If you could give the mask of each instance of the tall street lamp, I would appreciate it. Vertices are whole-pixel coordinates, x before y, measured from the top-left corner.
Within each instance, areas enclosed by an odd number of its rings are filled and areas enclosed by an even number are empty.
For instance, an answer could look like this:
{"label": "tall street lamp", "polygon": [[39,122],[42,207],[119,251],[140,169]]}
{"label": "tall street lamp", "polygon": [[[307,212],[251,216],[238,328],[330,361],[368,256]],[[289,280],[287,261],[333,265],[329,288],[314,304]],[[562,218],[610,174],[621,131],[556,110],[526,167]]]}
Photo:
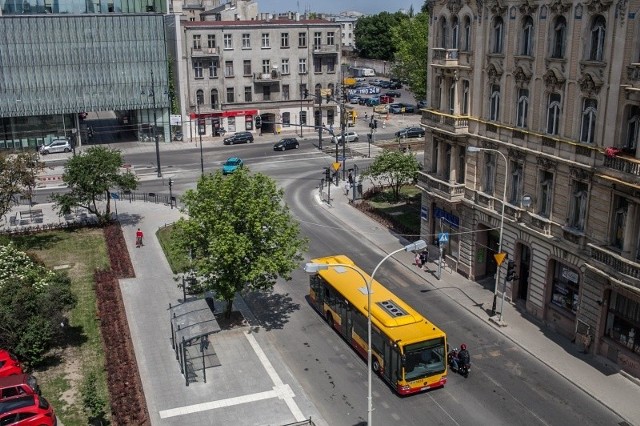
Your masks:
{"label": "tall street lamp", "polygon": [[[502,253],[503,230],[504,226],[504,215],[506,200],[507,178],[508,166],[506,157],[502,152],[496,149],[475,147],[476,146],[469,146],[466,151],[470,153],[487,152],[493,152],[498,154],[503,158],[505,166],[504,180],[504,184],[502,202],[501,215],[499,240],[498,253]],[[500,265],[498,265],[495,282],[492,306],[492,316],[495,316],[496,312],[497,295],[500,273]],[[501,311],[499,322],[502,323],[502,313]]]}
{"label": "tall street lamp", "polygon": [[152,133],[155,142],[155,146],[157,162],[157,177],[162,177],[161,168],[159,146],[159,141],[156,132],[157,121],[156,112],[156,102],[155,91],[154,74],[152,69],[151,72],[151,94],[153,102],[153,111],[154,123]]}
{"label": "tall street lamp", "polygon": [[202,120],[200,116],[200,107],[201,101],[199,97],[198,97],[196,101],[197,101],[197,114],[198,116],[197,121],[198,125],[197,125],[199,137],[200,147],[200,153],[201,171],[201,175],[204,175],[203,149],[202,141],[203,127],[201,120]]}
{"label": "tall street lamp", "polygon": [[404,251],[410,252],[422,250],[428,246],[424,240],[418,240],[388,254],[377,264],[368,280],[360,270],[351,265],[345,264],[329,264],[307,263],[304,268],[305,272],[312,274],[334,267],[342,267],[352,269],[360,275],[365,283],[367,292],[367,346],[368,393],[367,397],[368,405],[367,411],[368,415],[367,425],[372,426],[372,413],[373,409],[372,400],[372,352],[371,347],[372,337],[371,304],[372,284],[376,273],[382,263],[395,254]]}

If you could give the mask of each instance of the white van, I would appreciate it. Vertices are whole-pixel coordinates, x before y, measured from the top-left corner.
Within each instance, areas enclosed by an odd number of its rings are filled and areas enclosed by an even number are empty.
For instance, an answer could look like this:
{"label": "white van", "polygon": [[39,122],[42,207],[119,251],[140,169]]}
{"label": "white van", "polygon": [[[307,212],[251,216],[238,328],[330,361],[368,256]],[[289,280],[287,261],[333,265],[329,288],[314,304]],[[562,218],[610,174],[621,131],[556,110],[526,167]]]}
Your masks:
{"label": "white van", "polygon": [[362,68],[362,72],[363,76],[367,77],[371,77],[376,75],[374,70],[371,68]]}

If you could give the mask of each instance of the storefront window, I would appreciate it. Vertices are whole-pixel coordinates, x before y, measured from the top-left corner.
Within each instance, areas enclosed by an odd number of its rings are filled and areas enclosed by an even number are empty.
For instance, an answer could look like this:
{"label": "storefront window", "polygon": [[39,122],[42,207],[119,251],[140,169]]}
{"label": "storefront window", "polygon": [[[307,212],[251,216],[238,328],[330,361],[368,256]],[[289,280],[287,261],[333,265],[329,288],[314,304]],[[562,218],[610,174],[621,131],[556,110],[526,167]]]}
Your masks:
{"label": "storefront window", "polygon": [[613,292],[611,295],[611,300],[607,317],[607,335],[618,343],[632,351],[640,354],[640,335],[636,340],[636,331],[640,331],[640,303],[629,298],[621,294]]}
{"label": "storefront window", "polygon": [[253,124],[254,120],[253,116],[245,116],[245,130],[250,131],[254,130],[253,129]]}
{"label": "storefront window", "polygon": [[232,132],[230,133],[236,132],[236,126],[235,117],[228,117],[228,132]]}
{"label": "storefront window", "polygon": [[579,275],[577,271],[560,262],[555,261],[555,265],[551,301],[552,304],[566,311],[575,315],[577,311],[579,300]]}

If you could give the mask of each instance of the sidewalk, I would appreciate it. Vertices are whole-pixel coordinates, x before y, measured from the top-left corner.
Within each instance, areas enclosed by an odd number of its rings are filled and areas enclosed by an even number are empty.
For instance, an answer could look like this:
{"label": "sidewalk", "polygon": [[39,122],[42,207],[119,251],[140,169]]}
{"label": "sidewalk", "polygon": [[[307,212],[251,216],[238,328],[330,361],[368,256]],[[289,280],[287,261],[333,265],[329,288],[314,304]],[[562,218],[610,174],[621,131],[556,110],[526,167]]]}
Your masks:
{"label": "sidewalk", "polygon": [[[507,325],[502,327],[489,320],[493,299],[493,291],[485,289],[481,284],[469,280],[447,268],[443,268],[440,281],[433,275],[414,267],[414,253],[400,252],[393,257],[416,275],[417,279],[438,290],[480,319],[489,323],[507,338],[517,345],[622,417],[631,425],[640,425],[640,381],[618,371],[614,365],[601,357],[583,353],[581,346],[567,341],[517,309],[512,303],[504,302],[503,319]],[[330,205],[322,201],[319,194],[315,191],[316,201],[326,210],[380,249],[382,253],[388,253],[399,248],[408,243],[350,205],[342,187],[331,188],[332,201]],[[430,270],[436,269],[436,264],[432,261],[428,264]],[[437,251],[433,246],[430,250],[432,260]],[[500,300],[498,300],[498,312],[500,307]]]}

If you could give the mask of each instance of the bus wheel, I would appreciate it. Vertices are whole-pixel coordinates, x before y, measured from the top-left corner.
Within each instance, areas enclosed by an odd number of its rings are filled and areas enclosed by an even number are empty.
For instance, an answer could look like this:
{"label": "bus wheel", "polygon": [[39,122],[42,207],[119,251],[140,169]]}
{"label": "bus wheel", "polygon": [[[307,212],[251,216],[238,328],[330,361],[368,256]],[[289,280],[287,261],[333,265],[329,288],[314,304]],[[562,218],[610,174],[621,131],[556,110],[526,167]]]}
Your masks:
{"label": "bus wheel", "polygon": [[378,358],[377,360],[377,357],[372,357],[372,370],[377,374],[381,373],[380,372],[380,368],[381,368]]}
{"label": "bus wheel", "polygon": [[325,318],[328,324],[332,327],[333,327],[333,319],[330,311],[327,310],[326,313]]}

